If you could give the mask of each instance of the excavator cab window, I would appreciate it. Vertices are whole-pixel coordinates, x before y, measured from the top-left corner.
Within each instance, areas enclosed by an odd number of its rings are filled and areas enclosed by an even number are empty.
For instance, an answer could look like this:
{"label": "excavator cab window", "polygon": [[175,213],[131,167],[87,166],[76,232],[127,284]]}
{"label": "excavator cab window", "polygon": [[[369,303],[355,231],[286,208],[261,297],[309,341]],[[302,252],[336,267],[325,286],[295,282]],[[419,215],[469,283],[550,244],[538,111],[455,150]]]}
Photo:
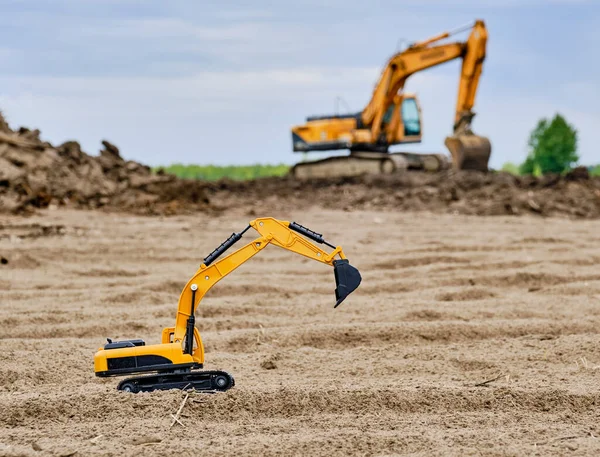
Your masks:
{"label": "excavator cab window", "polygon": [[421,128],[420,115],[418,107],[415,98],[405,98],[402,103],[402,116],[404,127],[404,136],[419,136],[421,133]]}

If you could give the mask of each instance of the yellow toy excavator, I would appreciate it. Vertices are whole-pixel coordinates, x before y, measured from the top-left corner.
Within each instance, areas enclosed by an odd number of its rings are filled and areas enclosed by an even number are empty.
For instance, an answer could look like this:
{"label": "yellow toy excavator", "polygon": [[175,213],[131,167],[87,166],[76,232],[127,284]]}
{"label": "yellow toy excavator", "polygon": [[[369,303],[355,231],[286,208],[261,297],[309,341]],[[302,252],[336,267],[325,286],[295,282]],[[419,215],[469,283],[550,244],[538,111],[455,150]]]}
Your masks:
{"label": "yellow toy excavator", "polygon": [[[147,345],[140,339],[114,342],[110,340],[95,354],[94,361],[95,374],[100,377],[117,376],[153,372],[149,375],[127,378],[119,383],[118,390],[133,392],[172,389],[185,389],[190,388],[201,391],[224,391],[234,386],[234,379],[229,373],[222,371],[202,371],[204,363],[204,350],[199,331],[195,326],[195,312],[204,295],[220,280],[271,244],[334,267],[336,307],[359,286],[361,279],[359,271],[351,265],[345,256],[341,247],[333,245],[324,240],[323,235],[294,222],[283,221],[272,218],[260,218],[252,221],[243,231],[233,234],[206,257],[197,272],[188,282],[180,295],[175,326],[163,329],[161,344]],[[222,259],[217,260],[251,228],[255,229],[261,236]],[[328,253],[307,239],[334,249]]]}
{"label": "yellow toy excavator", "polygon": [[[475,135],[471,129],[471,122],[475,114],[472,110],[481,73],[486,54],[487,30],[482,20],[477,20],[474,24],[412,44],[407,49],[392,56],[385,67],[369,102],[362,112],[344,115],[308,116],[306,124],[292,127],[293,152],[306,152],[350,149],[350,156],[336,156],[316,161],[298,163],[291,170],[292,175],[299,178],[345,176],[367,173],[390,173],[397,169],[408,168],[435,170],[447,167],[446,157],[439,154],[388,153],[388,148],[393,145],[421,142],[421,109],[416,95],[403,91],[407,79],[413,74],[455,59],[462,59],[462,65],[454,123],[453,135],[446,138],[445,145],[450,151],[454,168],[487,171],[492,146],[487,138]],[[438,44],[441,40],[468,29],[472,31],[465,42]]]}

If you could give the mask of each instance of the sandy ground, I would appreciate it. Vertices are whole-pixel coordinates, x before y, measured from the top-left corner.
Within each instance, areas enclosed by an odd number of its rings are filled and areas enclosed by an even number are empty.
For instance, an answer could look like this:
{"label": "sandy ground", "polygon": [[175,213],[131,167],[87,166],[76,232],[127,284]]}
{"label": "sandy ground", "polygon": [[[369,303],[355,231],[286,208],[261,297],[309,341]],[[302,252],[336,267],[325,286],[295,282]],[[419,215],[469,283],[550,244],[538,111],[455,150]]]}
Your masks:
{"label": "sandy ground", "polygon": [[130,394],[115,391],[119,378],[101,379],[93,375],[93,354],[106,338],[141,338],[157,344],[162,328],[173,325],[178,293],[206,254],[252,218],[240,212],[219,216],[142,217],[57,209],[32,218],[0,217],[0,255],[9,263],[0,265],[0,455],[125,455],[486,455],[600,455],[600,222],[526,217],[485,217],[361,211],[337,212],[313,210],[264,214],[305,224],[342,246],[364,277],[361,287],[334,311],[334,274],[328,267],[271,247],[220,283],[202,303],[198,324],[207,350],[207,369],[225,369],[235,375],[237,387],[224,394],[191,394],[183,410],[180,425],[169,426],[185,394],[179,391]]}

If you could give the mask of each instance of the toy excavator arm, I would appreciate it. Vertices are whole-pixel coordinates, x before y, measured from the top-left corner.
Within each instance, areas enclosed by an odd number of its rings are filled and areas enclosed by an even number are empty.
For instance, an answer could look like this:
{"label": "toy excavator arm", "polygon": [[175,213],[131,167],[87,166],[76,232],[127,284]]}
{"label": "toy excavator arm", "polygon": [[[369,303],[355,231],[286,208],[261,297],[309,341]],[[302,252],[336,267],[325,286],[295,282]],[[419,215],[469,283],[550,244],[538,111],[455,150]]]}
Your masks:
{"label": "toy excavator arm", "polygon": [[392,56],[384,69],[370,101],[363,111],[361,116],[363,124],[371,126],[371,135],[374,142],[381,132],[382,119],[388,109],[404,86],[407,79],[415,73],[458,58],[463,60],[455,119],[455,131],[462,118],[471,114],[472,109],[485,55],[487,32],[483,21],[478,20],[472,27],[472,31],[467,41],[434,46],[430,45],[448,37],[462,29],[452,32],[446,32],[421,42],[415,43],[405,50]]}
{"label": "toy excavator arm", "polygon": [[[336,283],[336,307],[352,292],[357,288],[361,280],[360,273],[348,263],[341,247],[336,247],[326,242],[321,235],[294,222],[281,221],[273,218],[262,218],[251,221],[242,232],[233,234],[210,254],[206,258],[196,273],[188,282],[180,295],[174,335],[174,342],[182,342],[187,334],[192,335],[195,311],[203,297],[216,283],[258,253],[271,244],[334,267]],[[240,239],[251,228],[255,229],[260,236],[236,251],[217,261],[222,254]],[[325,244],[334,249],[330,254],[306,239],[297,234],[301,234],[321,244]],[[192,344],[190,338],[187,343]]]}

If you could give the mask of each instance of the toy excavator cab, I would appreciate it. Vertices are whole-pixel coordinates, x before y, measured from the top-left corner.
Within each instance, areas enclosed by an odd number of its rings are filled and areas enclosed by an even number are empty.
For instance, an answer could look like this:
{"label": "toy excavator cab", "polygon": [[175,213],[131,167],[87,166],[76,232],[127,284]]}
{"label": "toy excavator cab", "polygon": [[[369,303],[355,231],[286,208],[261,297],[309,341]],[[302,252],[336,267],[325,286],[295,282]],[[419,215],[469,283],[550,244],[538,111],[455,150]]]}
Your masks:
{"label": "toy excavator cab", "polygon": [[114,341],[107,337],[107,344],[104,345],[103,349],[106,350],[113,349],[117,349],[129,347],[144,346],[145,344],[144,340],[140,339],[136,339],[119,341]]}

